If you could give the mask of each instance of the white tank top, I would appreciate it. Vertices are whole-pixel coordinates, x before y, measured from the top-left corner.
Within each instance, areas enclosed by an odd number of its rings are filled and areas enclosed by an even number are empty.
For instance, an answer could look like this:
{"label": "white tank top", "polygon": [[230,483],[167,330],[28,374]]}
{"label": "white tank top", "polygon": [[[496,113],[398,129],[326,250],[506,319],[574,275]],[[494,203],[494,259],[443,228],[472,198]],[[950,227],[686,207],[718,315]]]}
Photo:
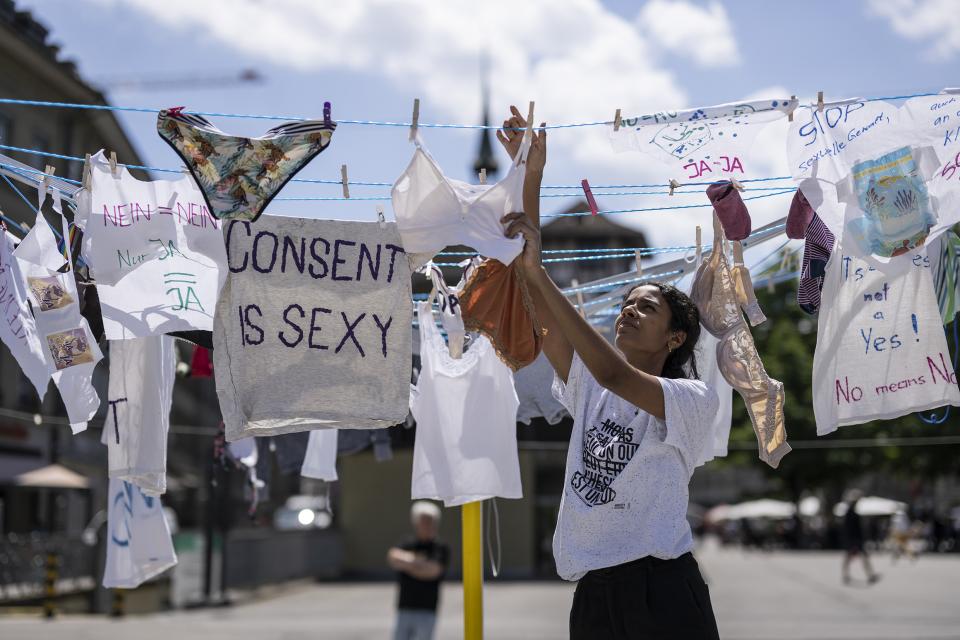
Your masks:
{"label": "white tank top", "polygon": [[531,134],[529,129],[525,134],[519,151],[506,176],[494,185],[474,185],[446,177],[437,163],[425,149],[418,137],[413,158],[392,188],[392,202],[403,246],[412,262],[412,268],[417,269],[447,246],[467,245],[485,257],[494,258],[507,265],[522,252],[523,236],[511,239],[504,237],[504,226],[500,221],[503,215],[522,210],[522,197],[526,160]]}
{"label": "white tank top", "polygon": [[519,405],[510,369],[500,361],[488,340],[480,336],[459,360],[452,358],[434,320],[429,302],[419,302],[418,309],[420,338],[421,370],[418,381],[411,394],[411,410],[417,423],[412,478],[412,499],[441,499],[447,507],[494,497],[521,498],[522,494],[516,436],[516,412]]}

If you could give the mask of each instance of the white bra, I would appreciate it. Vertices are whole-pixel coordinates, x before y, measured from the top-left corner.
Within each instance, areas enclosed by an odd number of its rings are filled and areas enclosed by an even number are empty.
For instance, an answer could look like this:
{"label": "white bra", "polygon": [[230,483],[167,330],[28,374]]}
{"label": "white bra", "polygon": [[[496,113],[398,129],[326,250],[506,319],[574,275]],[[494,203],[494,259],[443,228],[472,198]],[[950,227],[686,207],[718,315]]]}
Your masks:
{"label": "white bra", "polygon": [[493,258],[508,266],[523,250],[523,236],[511,239],[504,237],[504,225],[499,221],[504,214],[522,210],[522,197],[526,159],[533,131],[528,126],[516,157],[505,177],[494,185],[474,185],[446,177],[437,163],[424,148],[418,135],[413,159],[392,187],[392,202],[403,246],[411,261],[411,267],[416,270],[447,246],[465,245],[474,249],[484,257]]}

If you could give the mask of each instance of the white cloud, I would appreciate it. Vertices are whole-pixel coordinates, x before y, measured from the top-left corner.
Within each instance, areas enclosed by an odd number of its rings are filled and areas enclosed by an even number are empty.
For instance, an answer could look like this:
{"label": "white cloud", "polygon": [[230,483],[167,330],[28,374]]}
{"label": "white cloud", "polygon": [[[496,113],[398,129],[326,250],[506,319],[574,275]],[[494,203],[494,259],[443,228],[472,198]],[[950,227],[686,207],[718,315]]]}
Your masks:
{"label": "white cloud", "polygon": [[[237,2],[233,0],[164,0],[96,0],[102,4],[133,7],[166,27],[218,41],[221,45],[300,71],[345,70],[382,77],[421,98],[423,120],[469,122],[476,120],[479,57],[485,52],[489,56],[492,105],[517,104],[525,114],[528,100],[537,101],[536,120],[561,123],[611,119],[617,106],[629,113],[685,104],[687,97],[670,73],[654,65],[649,43],[636,26],[604,8],[598,0],[567,0],[560,11],[552,0],[517,1],[495,0],[479,6],[469,1],[395,0],[275,0],[271,2]],[[575,134],[553,137],[573,161],[611,165],[615,159],[602,133],[603,145],[579,144]]]}
{"label": "white cloud", "polygon": [[960,50],[960,8],[955,0],[868,0],[868,11],[874,15],[884,18],[896,33],[911,40],[921,40],[929,45],[927,52],[932,58],[942,60],[952,59]]}
{"label": "white cloud", "polygon": [[671,54],[691,58],[698,66],[711,68],[737,65],[741,61],[732,25],[723,6],[715,0],[705,7],[683,0],[651,0],[641,10],[637,18],[637,23],[643,32],[649,36],[654,43]]}
{"label": "white cloud", "polygon": [[[421,120],[436,122],[476,122],[480,55],[487,52],[490,68],[491,102],[498,118],[500,105],[514,103],[524,111],[528,100],[537,100],[537,120],[555,124],[612,119],[615,108],[621,107],[625,116],[691,106],[676,77],[661,66],[655,48],[663,45],[646,29],[605,9],[599,0],[566,0],[560,12],[552,0],[491,0],[480,7],[465,0],[438,2],[427,0],[275,0],[271,2],[226,0],[87,0],[111,7],[135,8],[148,21],[193,39],[202,39],[233,52],[306,73],[333,71],[356,72],[359,82],[387,81],[409,95],[411,103],[389,119],[406,120],[414,97],[421,97]],[[587,177],[592,184],[663,182],[671,175],[637,152],[614,153],[604,127],[550,131],[550,181],[574,184]],[[653,244],[691,243],[695,223],[710,231],[710,208],[613,216],[615,222],[642,229]],[[693,18],[677,17],[685,23],[704,22],[704,15],[722,29],[711,31],[703,25],[693,32],[700,53],[709,64],[739,59],[723,8],[714,3]],[[602,208],[617,209],[706,203],[703,193],[681,196],[599,197]],[[783,136],[764,146],[760,154],[771,172],[786,173],[776,163],[785,161]],[[785,206],[771,200],[758,200],[755,220],[771,218]],[[772,88],[759,97],[784,96],[784,89]],[[563,205],[558,198],[545,207],[545,213]],[[424,130],[426,145],[440,135]],[[654,0],[653,5],[690,5]],[[365,176],[376,180],[390,176]]]}

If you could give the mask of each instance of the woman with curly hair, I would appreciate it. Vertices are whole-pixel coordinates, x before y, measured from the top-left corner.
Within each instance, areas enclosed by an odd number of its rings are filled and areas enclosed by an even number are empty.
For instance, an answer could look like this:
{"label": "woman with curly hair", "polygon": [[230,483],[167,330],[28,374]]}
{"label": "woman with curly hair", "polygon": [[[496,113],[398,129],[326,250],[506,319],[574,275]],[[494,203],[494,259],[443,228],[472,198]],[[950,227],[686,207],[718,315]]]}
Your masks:
{"label": "woman with curly hair", "polygon": [[[692,553],[693,537],[686,518],[689,480],[711,442],[710,426],[718,405],[716,393],[697,377],[694,353],[700,331],[698,310],[688,296],[668,284],[642,283],[628,291],[614,324],[616,339],[612,346],[579,313],[550,278],[540,260],[539,189],[546,158],[546,124],[535,134],[527,160],[523,202],[525,211],[504,216],[507,237],[524,236],[526,246],[517,261],[545,332],[543,348],[555,371],[554,393],[574,418],[553,549],[559,576],[578,581],[570,614],[571,639],[715,639],[719,637],[708,591]],[[498,137],[512,157],[516,154],[526,123],[514,106]]]}

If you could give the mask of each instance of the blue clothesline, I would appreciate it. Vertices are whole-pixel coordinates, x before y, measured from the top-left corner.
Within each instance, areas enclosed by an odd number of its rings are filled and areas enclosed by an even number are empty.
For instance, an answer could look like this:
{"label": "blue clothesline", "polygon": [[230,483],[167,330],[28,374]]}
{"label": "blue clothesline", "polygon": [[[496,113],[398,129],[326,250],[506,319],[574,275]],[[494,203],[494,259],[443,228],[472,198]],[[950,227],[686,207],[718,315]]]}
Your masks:
{"label": "blue clothesline", "polygon": [[[597,215],[604,215],[689,209],[712,207],[710,203],[705,204],[677,205],[662,207],[654,207],[597,211]],[[67,160],[84,162],[84,158],[5,145],[0,144],[0,149],[4,149],[29,153]],[[753,200],[796,192],[796,187],[783,187],[772,193],[767,193],[762,195],[745,197],[744,201]],[[542,215],[541,218],[569,217],[587,216],[594,215],[591,211]],[[180,170],[162,169],[138,165],[124,165],[130,168],[180,173]],[[368,200],[376,198],[344,198],[342,200]],[[778,180],[783,178],[761,178],[754,181],[773,180]],[[303,182],[312,182],[304,179]]]}
{"label": "blue clothesline", "polygon": [[[0,104],[9,104],[29,106],[146,113],[155,114],[162,110],[157,108],[56,102],[7,98],[0,98]],[[186,113],[207,117],[213,117],[292,121],[302,121],[311,119],[297,116],[246,114],[185,110]],[[488,130],[500,130],[502,126],[492,125],[425,123],[418,122],[417,126],[425,128]],[[412,126],[412,122],[399,122],[340,119],[336,123],[352,125],[398,127],[408,128]],[[613,119],[589,122],[547,125],[545,129],[556,129],[601,126],[613,126]],[[911,98],[938,95],[939,91],[904,95],[864,98],[864,102],[907,99]],[[815,102],[806,106],[816,106]]]}
{"label": "blue clothesline", "polygon": [[[0,144],[0,149],[76,162],[86,162],[84,158],[28,148]],[[626,184],[594,185],[591,189],[627,189],[650,188],[670,188],[670,183],[653,183],[649,184]],[[154,167],[150,166],[118,163],[118,166],[124,166],[130,169],[171,173],[183,173],[185,169],[175,169]],[[684,187],[692,187],[709,186],[721,181],[700,181],[683,183],[675,189],[675,195],[694,193],[689,191],[680,191]],[[792,176],[776,176],[772,177],[752,178],[738,179],[742,184],[761,182],[792,180]],[[343,185],[343,180],[333,180],[294,178],[289,181],[310,184]],[[346,184],[356,186],[385,187],[393,187],[393,182],[355,181],[348,180]],[[564,185],[541,185],[542,189],[582,189],[581,185],[566,184]],[[599,194],[595,192],[595,195],[630,195],[628,194]],[[583,194],[581,190],[571,197],[577,197]],[[775,189],[784,187],[773,187],[764,190]],[[349,198],[349,200],[358,200],[361,198]],[[561,196],[543,196],[547,197],[563,197]],[[71,183],[80,184],[76,180]],[[757,188],[747,190],[762,190]],[[668,190],[662,194],[669,194]]]}

